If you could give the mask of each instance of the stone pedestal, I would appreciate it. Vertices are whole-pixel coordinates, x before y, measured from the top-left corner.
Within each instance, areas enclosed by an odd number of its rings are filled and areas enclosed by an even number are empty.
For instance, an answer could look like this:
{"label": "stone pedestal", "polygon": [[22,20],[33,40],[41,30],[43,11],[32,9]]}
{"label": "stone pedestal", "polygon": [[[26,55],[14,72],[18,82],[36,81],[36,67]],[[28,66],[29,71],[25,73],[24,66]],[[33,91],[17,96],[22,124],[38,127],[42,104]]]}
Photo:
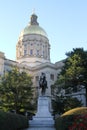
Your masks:
{"label": "stone pedestal", "polygon": [[49,99],[48,97],[44,96],[40,96],[38,99],[38,107],[37,112],[33,119],[35,120],[39,120],[37,119],[42,120],[46,120],[44,119],[49,120],[53,120],[53,118],[50,112],[49,111],[50,104]]}
{"label": "stone pedestal", "polygon": [[38,106],[36,115],[33,117],[33,120],[30,120],[29,123],[29,130],[55,130],[54,125],[54,121],[52,116],[50,112],[49,111],[50,102],[49,101],[49,97],[43,96],[39,96],[38,101]]}

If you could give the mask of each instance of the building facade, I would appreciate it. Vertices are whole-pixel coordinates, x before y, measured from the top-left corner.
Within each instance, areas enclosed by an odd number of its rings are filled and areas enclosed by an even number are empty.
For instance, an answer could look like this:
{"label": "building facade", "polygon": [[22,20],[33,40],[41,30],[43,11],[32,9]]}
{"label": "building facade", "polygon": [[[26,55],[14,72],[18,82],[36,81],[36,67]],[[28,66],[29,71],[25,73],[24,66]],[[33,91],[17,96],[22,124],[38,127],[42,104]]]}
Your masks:
{"label": "building facade", "polygon": [[[17,41],[16,48],[16,61],[11,60],[6,58],[4,53],[2,52],[0,52],[0,75],[2,75],[8,71],[12,69],[12,67],[17,66],[20,70],[21,71],[25,71],[30,74],[33,78],[33,86],[35,87],[37,95],[41,93],[39,87],[39,81],[41,74],[41,73],[45,73],[47,82],[47,87],[48,87],[46,91],[46,95],[50,97],[51,95],[51,84],[52,86],[55,82],[57,78],[57,76],[60,72],[62,67],[64,66],[63,61],[60,61],[55,63],[51,63],[50,56],[50,47],[51,47],[47,34],[43,28],[39,26],[39,24],[37,20],[37,16],[36,14],[32,14],[30,18],[30,22],[29,23],[21,32],[19,36],[18,43]],[[85,92],[80,92],[73,94],[70,96],[76,97],[80,100],[82,100],[84,106],[86,105],[85,94]]]}
{"label": "building facade", "polygon": [[51,94],[51,88],[50,88],[52,84],[56,81],[58,73],[60,72],[61,68],[63,65],[62,61],[58,62],[54,63],[56,64],[51,63],[50,58],[50,46],[49,40],[47,34],[43,28],[39,26],[39,24],[37,20],[37,16],[36,14],[32,14],[30,18],[30,22],[29,23],[21,32],[19,36],[19,38],[16,47],[16,61],[13,61],[9,59],[5,58],[5,57],[4,53],[0,52],[0,73],[1,75],[5,73],[5,72],[10,70],[13,66],[18,66],[22,72],[24,70],[28,73],[32,75],[33,79],[33,86],[36,88],[37,94],[39,90],[40,91],[38,88],[39,84],[39,80],[41,75],[41,73],[45,73],[47,81],[47,85],[48,87],[46,91],[46,93],[49,97]]}

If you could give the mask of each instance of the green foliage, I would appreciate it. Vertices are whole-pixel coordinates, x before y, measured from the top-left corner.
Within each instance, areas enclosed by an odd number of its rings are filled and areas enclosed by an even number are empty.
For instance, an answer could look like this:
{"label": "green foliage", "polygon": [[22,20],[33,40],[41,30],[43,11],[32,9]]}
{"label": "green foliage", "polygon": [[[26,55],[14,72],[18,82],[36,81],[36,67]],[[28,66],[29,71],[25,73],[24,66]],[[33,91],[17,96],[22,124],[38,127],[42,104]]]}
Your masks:
{"label": "green foliage", "polygon": [[64,112],[65,112],[72,109],[77,107],[81,107],[83,104],[82,105],[81,101],[80,101],[76,98],[68,97],[65,99],[64,100],[63,104],[64,102]]}
{"label": "green foliage", "polygon": [[23,129],[28,127],[28,119],[25,117],[20,115],[9,113],[7,113],[0,111],[0,130],[14,130]]}
{"label": "green foliage", "polygon": [[75,48],[77,49],[72,49],[74,50],[66,54],[67,56],[67,58],[64,62],[65,65],[64,66],[58,78],[58,83],[60,82],[61,85],[61,75],[63,80],[63,84],[64,82],[63,86],[65,89],[69,87],[72,87],[73,88],[73,92],[74,91],[78,90],[76,88],[77,85],[84,85],[86,88],[87,84],[87,79],[86,81],[87,77],[87,51],[85,51],[81,48]]}
{"label": "green foliage", "polygon": [[[68,111],[59,117],[56,118],[56,120],[55,120],[55,127],[56,127],[56,130],[67,130],[68,129],[69,130],[69,127],[72,126],[73,123],[74,123],[75,119],[75,117],[80,115],[81,118],[81,115],[87,115],[87,108],[86,107],[79,107],[79,108],[76,108],[69,111]],[[83,130],[85,130],[84,128]],[[75,129],[72,129],[75,130]],[[83,116],[82,117],[83,117]],[[84,116],[85,117],[85,116]],[[87,128],[86,129],[87,129]]]}
{"label": "green foliage", "polygon": [[53,113],[54,115],[63,113],[69,110],[77,107],[81,107],[82,105],[82,104],[77,98],[67,97],[66,98],[62,97],[57,97],[55,101],[54,99],[52,102],[53,109]]}
{"label": "green foliage", "polygon": [[69,127],[72,123],[73,119],[73,115],[69,116],[61,117],[56,118],[55,123],[56,130],[68,130],[68,125]]}
{"label": "green foliage", "polygon": [[12,70],[8,72],[1,78],[0,87],[0,109],[1,109],[5,110],[3,111],[16,110],[17,114],[18,113],[21,111],[27,111],[32,104],[32,102],[31,102],[33,98],[33,92],[32,81],[32,77],[25,72],[21,72],[17,69],[19,68],[13,68]]}
{"label": "green foliage", "polygon": [[53,115],[60,114],[64,112],[64,105],[61,99],[59,98],[58,97],[58,101],[54,100],[52,100],[52,105],[53,111]]}
{"label": "green foliage", "polygon": [[[59,102],[61,102],[61,96],[66,96],[66,94],[71,94],[69,93],[78,92],[76,91],[80,90],[81,86],[84,86],[86,89],[86,98],[87,96],[87,51],[84,51],[83,48],[75,48],[77,49],[73,49],[73,51],[66,53],[67,57],[64,61],[64,65],[59,75],[58,76],[57,80],[53,86],[52,84],[52,95],[55,100],[58,103],[54,103],[56,107],[54,108],[59,108],[60,109],[58,106]],[[79,105],[79,101],[76,101],[76,99],[69,98],[68,100],[66,99],[62,100],[64,109],[62,110],[66,111],[75,107],[78,107]],[[61,90],[65,90],[65,91],[64,95],[61,92]],[[59,98],[59,99],[56,98],[60,97]],[[55,110],[57,111],[59,109]],[[80,105],[81,107],[81,102]]]}

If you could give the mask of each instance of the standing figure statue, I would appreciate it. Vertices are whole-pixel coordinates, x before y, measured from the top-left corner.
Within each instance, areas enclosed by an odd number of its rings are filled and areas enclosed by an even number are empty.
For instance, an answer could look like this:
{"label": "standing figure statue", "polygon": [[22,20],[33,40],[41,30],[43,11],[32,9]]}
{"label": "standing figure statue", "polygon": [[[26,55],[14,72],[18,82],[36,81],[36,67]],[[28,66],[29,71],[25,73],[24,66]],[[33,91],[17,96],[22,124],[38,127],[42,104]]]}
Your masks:
{"label": "standing figure statue", "polygon": [[46,90],[47,86],[47,83],[45,73],[42,73],[40,77],[39,84],[39,88],[41,88],[41,92],[42,96],[45,95]]}

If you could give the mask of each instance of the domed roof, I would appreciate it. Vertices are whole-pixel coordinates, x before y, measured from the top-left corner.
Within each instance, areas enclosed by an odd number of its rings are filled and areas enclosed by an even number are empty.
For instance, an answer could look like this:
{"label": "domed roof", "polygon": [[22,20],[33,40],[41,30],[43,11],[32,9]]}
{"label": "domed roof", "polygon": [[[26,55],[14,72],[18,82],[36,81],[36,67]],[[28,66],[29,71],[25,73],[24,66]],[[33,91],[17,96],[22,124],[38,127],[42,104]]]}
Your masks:
{"label": "domed roof", "polygon": [[25,27],[23,31],[22,30],[21,35],[33,34],[37,34],[47,37],[47,34],[42,27],[40,27],[38,22],[37,21],[37,16],[34,14],[31,15],[30,24],[29,25]]}
{"label": "domed roof", "polygon": [[21,33],[22,35],[33,34],[37,34],[42,35],[46,37],[47,37],[47,35],[43,28],[39,27],[41,26],[35,25],[29,25],[28,27],[27,25]]}

